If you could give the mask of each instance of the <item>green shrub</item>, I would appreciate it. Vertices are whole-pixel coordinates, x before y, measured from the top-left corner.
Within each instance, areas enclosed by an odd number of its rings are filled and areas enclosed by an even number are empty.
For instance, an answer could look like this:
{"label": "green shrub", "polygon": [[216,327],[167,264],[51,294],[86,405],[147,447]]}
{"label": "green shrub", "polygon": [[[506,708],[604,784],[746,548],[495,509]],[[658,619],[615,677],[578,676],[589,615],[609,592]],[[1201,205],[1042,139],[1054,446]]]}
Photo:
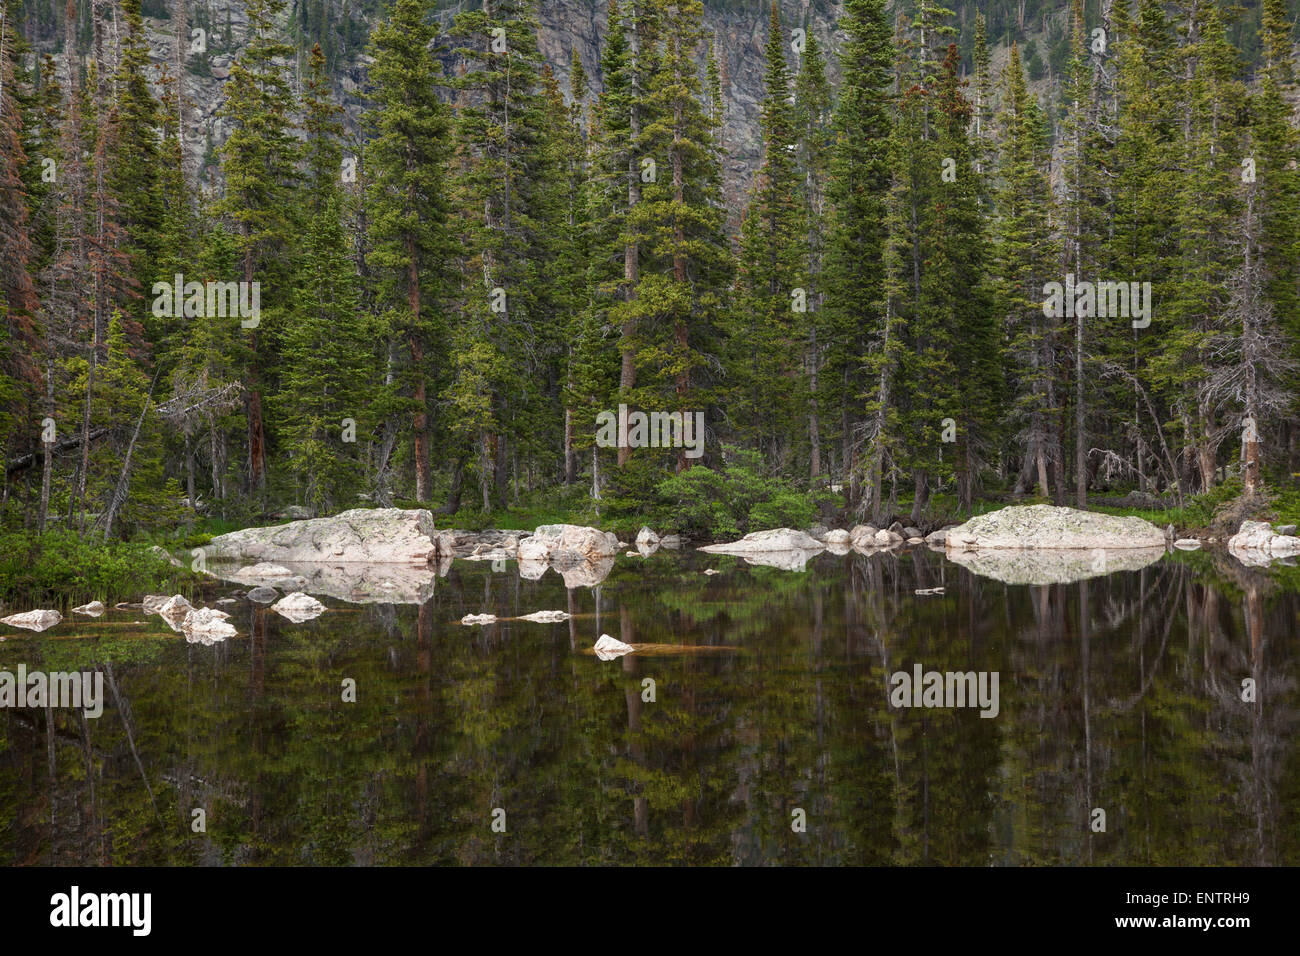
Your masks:
{"label": "green shrub", "polygon": [[775,527],[805,527],[812,523],[820,500],[833,500],[831,493],[802,491],[781,479],[761,473],[761,458],[757,452],[723,446],[724,466],[720,472],[698,465],[659,483],[655,491],[665,506],[658,520],[658,527],[697,538],[733,538],[749,532]]}
{"label": "green shrub", "polygon": [[164,556],[150,550],[148,543],[115,541],[105,542],[85,538],[70,530],[58,529],[41,534],[16,532],[0,535],[0,592],[7,600],[16,597],[41,600],[74,596],[79,599],[117,600],[159,590],[191,577],[190,572],[173,567]]}

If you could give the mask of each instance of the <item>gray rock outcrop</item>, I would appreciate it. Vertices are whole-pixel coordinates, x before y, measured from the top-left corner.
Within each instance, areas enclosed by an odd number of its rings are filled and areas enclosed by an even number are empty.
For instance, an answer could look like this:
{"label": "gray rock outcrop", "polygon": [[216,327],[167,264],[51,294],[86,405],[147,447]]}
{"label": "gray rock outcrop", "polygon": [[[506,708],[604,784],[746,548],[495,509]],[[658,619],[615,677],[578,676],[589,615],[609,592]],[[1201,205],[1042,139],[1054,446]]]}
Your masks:
{"label": "gray rock outcrop", "polygon": [[1114,516],[1049,505],[1009,507],[970,519],[964,524],[948,530],[945,543],[949,553],[971,550],[1074,550],[1079,551],[1163,548],[1166,542],[1165,532],[1141,518]]}

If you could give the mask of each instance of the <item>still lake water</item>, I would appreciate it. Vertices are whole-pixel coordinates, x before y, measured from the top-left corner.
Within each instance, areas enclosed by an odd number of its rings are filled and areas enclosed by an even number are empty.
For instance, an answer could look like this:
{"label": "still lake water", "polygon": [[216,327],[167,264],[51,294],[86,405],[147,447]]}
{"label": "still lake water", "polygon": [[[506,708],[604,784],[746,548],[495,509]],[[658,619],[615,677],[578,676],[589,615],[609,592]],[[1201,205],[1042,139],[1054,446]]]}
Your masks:
{"label": "still lake water", "polygon": [[[328,598],[324,615],[299,625],[248,601],[227,605],[240,636],[209,646],[187,642],[156,617],[115,609],[96,621],[75,616],[43,634],[5,633],[0,670],[101,668],[107,702],[99,720],[72,710],[0,710],[0,864],[508,864],[1267,865],[1300,863],[1300,753],[1294,734],[1300,709],[1300,600],[1293,569],[1246,569],[1226,555],[1170,555],[1147,567],[1063,585],[1011,585],[977,575],[923,548],[893,554],[818,555],[803,573],[748,566],[738,558],[662,551],[648,559],[622,557],[600,587],[568,590],[553,571],[536,582],[459,559],[422,605],[349,604]],[[888,676],[919,664],[925,670],[999,672],[999,711],[890,707]],[[541,610],[568,610],[571,621],[462,626],[465,613],[519,616]],[[597,660],[590,648],[602,632],[645,649],[613,661]],[[356,703],[343,702],[344,679],[356,681]],[[235,589],[222,585],[200,595],[209,603]],[[1255,680],[1255,702],[1242,702],[1244,679]],[[915,589],[941,586],[944,595],[916,596]]]}

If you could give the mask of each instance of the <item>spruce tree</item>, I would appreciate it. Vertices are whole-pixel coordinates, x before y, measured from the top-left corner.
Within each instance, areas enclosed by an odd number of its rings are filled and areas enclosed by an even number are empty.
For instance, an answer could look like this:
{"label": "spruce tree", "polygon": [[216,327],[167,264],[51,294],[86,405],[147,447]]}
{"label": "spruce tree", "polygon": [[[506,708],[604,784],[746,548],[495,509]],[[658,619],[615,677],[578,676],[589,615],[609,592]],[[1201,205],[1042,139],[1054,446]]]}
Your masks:
{"label": "spruce tree", "polygon": [[367,118],[373,137],[367,151],[369,237],[372,245],[368,262],[378,276],[378,301],[393,336],[407,347],[409,364],[404,373],[405,389],[410,399],[416,501],[427,501],[432,493],[430,395],[447,333],[445,314],[452,278],[447,264],[453,247],[448,222],[450,206],[447,179],[451,125],[449,110],[436,94],[442,71],[430,48],[438,35],[427,0],[398,0],[389,20],[375,28],[371,36],[373,104]]}

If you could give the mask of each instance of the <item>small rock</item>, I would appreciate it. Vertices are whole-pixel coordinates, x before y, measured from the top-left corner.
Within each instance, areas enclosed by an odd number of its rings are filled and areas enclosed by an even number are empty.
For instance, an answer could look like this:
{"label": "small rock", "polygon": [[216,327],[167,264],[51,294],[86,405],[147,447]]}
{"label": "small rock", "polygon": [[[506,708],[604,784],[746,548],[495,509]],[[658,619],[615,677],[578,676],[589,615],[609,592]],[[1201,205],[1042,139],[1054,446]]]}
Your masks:
{"label": "small rock", "polygon": [[1275,526],[1275,530],[1278,535],[1287,536],[1296,536],[1297,525],[1293,524]]}
{"label": "small rock", "polygon": [[184,619],[194,607],[190,602],[179,593],[169,598],[157,612],[164,617],[171,619],[180,620]]}
{"label": "small rock", "polygon": [[307,580],[302,575],[294,575],[273,581],[271,586],[288,593],[304,591],[308,584]]}
{"label": "small rock", "polygon": [[705,569],[702,573],[709,576],[721,573],[715,569],[709,568],[710,569]]}
{"label": "small rock", "polygon": [[538,623],[557,623],[565,621],[569,619],[569,614],[563,611],[553,610],[555,611],[539,611],[519,618],[523,620]]}
{"label": "small rock", "polygon": [[318,616],[326,609],[323,604],[309,595],[300,591],[288,595],[271,606],[271,610],[276,612],[293,623],[302,623]]}
{"label": "small rock", "polygon": [[907,543],[912,545],[924,543],[924,539],[918,536],[912,536],[907,539]]}
{"label": "small rock", "polygon": [[264,586],[260,586],[254,588],[247,593],[247,599],[261,604],[268,604],[276,600],[279,596],[279,592],[273,588]]}
{"label": "small rock", "polygon": [[682,539],[679,535],[673,534],[663,536],[660,540],[660,547],[667,549],[677,549],[681,547],[682,543]]}
{"label": "small rock", "polygon": [[921,531],[913,526],[910,526],[903,528],[901,533],[907,538],[922,538],[923,536]]}
{"label": "small rock", "polygon": [[904,537],[904,529],[900,522],[896,521],[891,524],[887,530],[900,538]]}
{"label": "small rock", "polygon": [[208,644],[236,636],[237,630],[226,621],[229,616],[226,612],[210,608],[197,608],[190,610],[180,625],[180,630],[185,633],[188,641]]}
{"label": "small rock", "polygon": [[461,624],[466,626],[483,625],[494,623],[498,620],[496,616],[492,614],[483,614],[479,615],[471,614],[467,614],[461,620]]}
{"label": "small rock", "polygon": [[170,596],[160,595],[145,595],[140,605],[145,614],[154,614],[159,613],[162,607],[170,600]]}
{"label": "small rock", "polygon": [[1181,538],[1174,541],[1173,546],[1178,549],[1185,550],[1195,550],[1201,548],[1201,543],[1198,539],[1192,538]]}
{"label": "small rock", "polygon": [[639,552],[630,550],[625,552],[625,556],[630,557],[635,557],[640,556]]}
{"label": "small rock", "polygon": [[943,595],[945,592],[945,587],[939,587],[924,589],[916,589],[914,592],[915,595]]}
{"label": "small rock", "polygon": [[607,634],[602,634],[594,646],[595,655],[602,661],[608,661],[632,652],[635,650],[632,646],[613,638]]}
{"label": "small rock", "polygon": [[852,536],[850,532],[840,529],[835,529],[826,533],[823,538],[824,542],[828,545],[852,545]]}
{"label": "small rock", "polygon": [[43,631],[60,623],[63,616],[56,610],[39,609],[12,615],[1,619],[0,622],[7,625],[37,632]]}
{"label": "small rock", "polygon": [[79,614],[92,617],[98,617],[105,613],[106,609],[104,603],[97,601],[93,601],[89,603],[72,609],[71,613]]}

